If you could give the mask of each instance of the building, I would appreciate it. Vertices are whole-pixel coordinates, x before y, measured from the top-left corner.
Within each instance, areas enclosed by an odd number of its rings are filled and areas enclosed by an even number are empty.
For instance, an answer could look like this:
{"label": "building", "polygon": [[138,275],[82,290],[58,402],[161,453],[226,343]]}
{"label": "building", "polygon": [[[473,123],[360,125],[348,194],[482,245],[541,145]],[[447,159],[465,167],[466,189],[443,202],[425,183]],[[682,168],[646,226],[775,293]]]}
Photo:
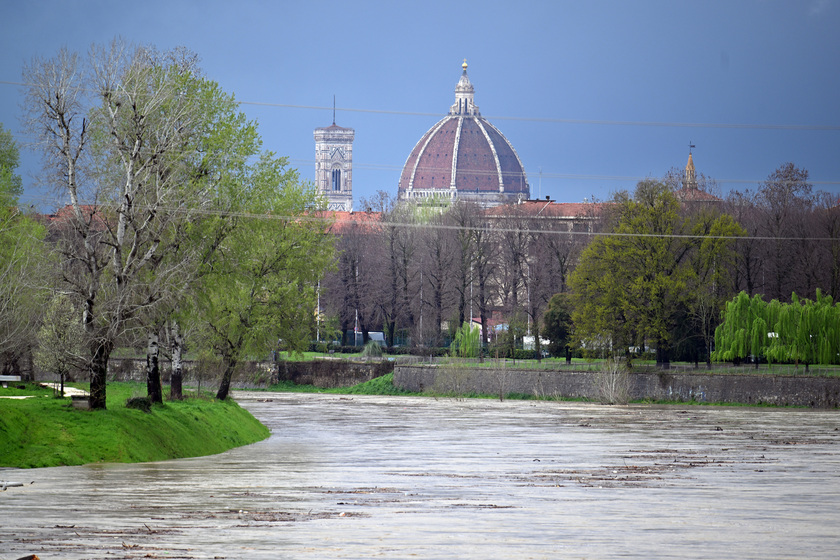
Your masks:
{"label": "building", "polygon": [[354,129],[342,127],[335,124],[335,117],[332,125],[328,127],[315,128],[314,137],[316,145],[316,184],[319,190],[327,200],[329,210],[338,211],[352,211],[352,147],[354,139]]}
{"label": "building", "polygon": [[480,114],[474,98],[475,91],[467,74],[467,64],[464,60],[462,74],[455,90],[455,100],[447,115],[422,136],[408,156],[400,177],[398,195],[400,200],[439,198],[453,200],[457,198],[475,202],[490,207],[528,199],[530,192],[525,170],[514,148],[501,132]]}

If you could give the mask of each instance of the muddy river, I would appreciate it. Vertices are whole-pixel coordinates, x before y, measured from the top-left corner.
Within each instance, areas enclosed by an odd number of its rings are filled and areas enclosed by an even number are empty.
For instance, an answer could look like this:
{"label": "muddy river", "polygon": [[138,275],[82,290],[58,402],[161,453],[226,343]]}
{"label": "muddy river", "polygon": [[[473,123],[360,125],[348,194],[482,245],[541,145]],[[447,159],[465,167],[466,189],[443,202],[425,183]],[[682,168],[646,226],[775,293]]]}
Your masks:
{"label": "muddy river", "polygon": [[0,470],[0,479],[26,483],[0,493],[0,560],[15,559],[32,553],[46,559],[193,558],[440,558],[523,559],[590,558],[838,558],[840,549],[840,412],[712,407],[608,407],[591,404],[259,393],[236,393],[236,399],[273,430],[269,440],[212,457],[132,465],[112,464],[26,470]]}

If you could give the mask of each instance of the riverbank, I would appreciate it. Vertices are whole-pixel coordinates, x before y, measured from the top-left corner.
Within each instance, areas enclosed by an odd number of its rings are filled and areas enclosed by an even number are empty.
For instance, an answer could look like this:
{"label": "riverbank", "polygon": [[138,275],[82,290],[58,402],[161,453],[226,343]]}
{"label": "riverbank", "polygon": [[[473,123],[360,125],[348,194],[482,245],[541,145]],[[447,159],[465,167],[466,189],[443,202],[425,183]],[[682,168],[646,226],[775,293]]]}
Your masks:
{"label": "riverbank", "polygon": [[152,406],[149,412],[126,408],[125,403],[128,398],[145,392],[145,387],[135,383],[108,383],[107,410],[82,410],[71,407],[70,398],[54,398],[53,390],[28,384],[24,389],[1,390],[3,395],[30,397],[22,399],[0,399],[0,466],[24,468],[81,465],[91,463],[132,463],[211,455],[262,440],[269,436],[269,430],[233,400],[190,399]]}

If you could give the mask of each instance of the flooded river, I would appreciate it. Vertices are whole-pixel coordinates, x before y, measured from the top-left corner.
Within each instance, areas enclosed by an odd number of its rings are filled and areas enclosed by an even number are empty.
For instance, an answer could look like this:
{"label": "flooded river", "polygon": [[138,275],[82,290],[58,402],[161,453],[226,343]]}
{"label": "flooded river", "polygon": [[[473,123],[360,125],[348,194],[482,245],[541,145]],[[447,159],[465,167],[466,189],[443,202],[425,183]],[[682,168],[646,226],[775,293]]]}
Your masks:
{"label": "flooded river", "polygon": [[840,411],[699,407],[606,406],[566,403],[255,393],[236,393],[236,399],[273,430],[269,440],[212,457],[132,465],[113,464],[27,470],[0,470],[0,479],[27,483],[0,493],[0,560],[36,553],[42,560],[112,558],[295,558],[478,558],[482,559],[631,558],[837,558],[840,549]]}

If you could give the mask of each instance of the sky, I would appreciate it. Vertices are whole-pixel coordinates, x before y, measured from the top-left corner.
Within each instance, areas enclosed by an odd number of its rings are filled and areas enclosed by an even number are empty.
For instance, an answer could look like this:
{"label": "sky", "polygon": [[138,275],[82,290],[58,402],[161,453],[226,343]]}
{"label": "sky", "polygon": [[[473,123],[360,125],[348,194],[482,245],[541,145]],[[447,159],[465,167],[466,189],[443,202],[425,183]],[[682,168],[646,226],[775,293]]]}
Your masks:
{"label": "sky", "polygon": [[[0,121],[26,147],[32,139],[20,131],[22,65],[36,57],[53,57],[62,46],[85,54],[92,44],[103,45],[115,38],[164,50],[184,46],[198,54],[205,74],[242,103],[241,111],[258,122],[265,148],[288,158],[303,179],[314,180],[314,128],[331,125],[334,95],[337,124],[355,129],[353,152],[353,205],[381,190],[395,196],[402,167],[415,144],[449,109],[465,58],[480,112],[507,136],[523,162],[534,199],[548,196],[561,203],[608,199],[615,191],[631,190],[640,179],[663,176],[671,167],[685,168],[691,143],[696,170],[718,181],[722,192],[752,189],[786,161],[808,170],[815,189],[840,193],[840,0],[572,1],[377,1],[124,0],[0,0]],[[20,170],[25,190],[21,201],[46,211],[66,202],[34,180],[41,167],[40,156],[24,147]]]}

